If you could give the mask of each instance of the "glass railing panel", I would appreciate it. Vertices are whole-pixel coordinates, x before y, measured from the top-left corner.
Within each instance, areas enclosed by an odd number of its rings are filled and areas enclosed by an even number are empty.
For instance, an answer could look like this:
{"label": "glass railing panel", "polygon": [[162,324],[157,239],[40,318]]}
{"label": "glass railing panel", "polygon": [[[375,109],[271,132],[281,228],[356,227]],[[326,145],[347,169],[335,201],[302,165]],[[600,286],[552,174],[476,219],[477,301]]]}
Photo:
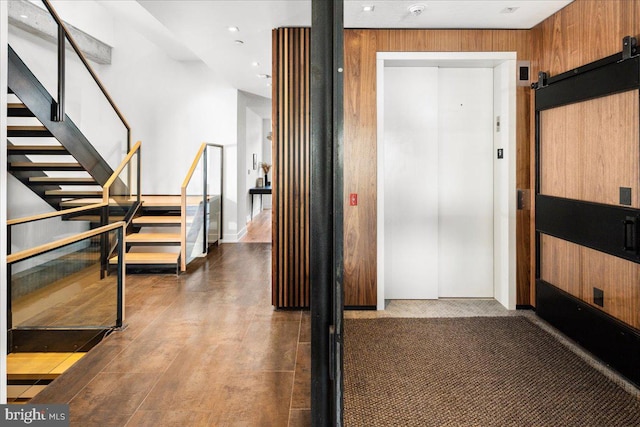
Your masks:
{"label": "glass railing panel", "polygon": [[[98,76],[90,71],[73,47],[68,36],[65,36],[65,46],[64,111],[97,152],[106,162],[110,169],[114,170],[126,155],[129,148],[129,134],[128,125],[116,106],[103,91],[96,80]],[[15,12],[10,12],[9,43],[21,59],[50,94],[55,101],[59,102],[58,83],[58,24],[42,1],[26,2],[9,2],[9,9],[13,8]],[[96,69],[98,64],[90,60],[85,60],[89,67]],[[30,28],[28,22],[37,21],[37,30]],[[30,10],[23,13],[17,10],[24,6]],[[21,13],[27,18],[19,17]]]}
{"label": "glass railing panel", "polygon": [[105,192],[108,193],[108,200],[103,200],[109,204],[108,213],[109,218],[108,222],[111,223],[124,220],[132,206],[140,200],[139,190],[140,143],[137,143],[132,150],[118,167],[115,171],[112,177],[105,187]]}
{"label": "glass railing panel", "polygon": [[190,263],[195,258],[201,256],[206,252],[205,232],[207,212],[207,204],[204,203],[205,197],[204,177],[206,164],[204,156],[200,156],[187,186],[183,190],[183,219],[186,223],[185,233],[183,237],[185,241],[185,251],[184,255],[186,264]]}
{"label": "glass railing panel", "polygon": [[101,208],[95,208],[39,220],[26,222],[13,225],[9,224],[7,228],[8,234],[8,253],[15,253],[52,242],[84,232],[101,225],[100,222]]}
{"label": "glass railing panel", "polygon": [[122,228],[115,228],[28,258],[8,264],[10,283],[11,319],[12,328],[107,328],[116,326],[119,316],[118,267],[108,267],[107,259],[120,244],[119,237],[122,233]]}
{"label": "glass railing panel", "polygon": [[207,222],[207,245],[209,246],[218,242],[222,237],[222,147],[219,146],[209,145],[206,150],[207,172],[207,199],[208,203]]}
{"label": "glass railing panel", "polygon": [[66,83],[65,112],[91,144],[114,171],[128,152],[128,130],[114,108],[104,94],[75,51],[71,49],[66,49]]}

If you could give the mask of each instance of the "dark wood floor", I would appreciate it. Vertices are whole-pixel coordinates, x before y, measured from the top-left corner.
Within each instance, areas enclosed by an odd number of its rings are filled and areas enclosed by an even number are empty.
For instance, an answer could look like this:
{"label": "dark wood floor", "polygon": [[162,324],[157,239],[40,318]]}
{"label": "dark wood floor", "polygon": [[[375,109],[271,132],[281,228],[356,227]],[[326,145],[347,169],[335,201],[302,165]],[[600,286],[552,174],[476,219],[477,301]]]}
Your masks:
{"label": "dark wood floor", "polygon": [[112,334],[36,397],[31,403],[70,403],[71,426],[310,426],[310,318],[306,311],[274,311],[270,304],[271,244],[242,243],[220,245],[204,260],[181,275],[128,275],[126,285],[126,330]]}

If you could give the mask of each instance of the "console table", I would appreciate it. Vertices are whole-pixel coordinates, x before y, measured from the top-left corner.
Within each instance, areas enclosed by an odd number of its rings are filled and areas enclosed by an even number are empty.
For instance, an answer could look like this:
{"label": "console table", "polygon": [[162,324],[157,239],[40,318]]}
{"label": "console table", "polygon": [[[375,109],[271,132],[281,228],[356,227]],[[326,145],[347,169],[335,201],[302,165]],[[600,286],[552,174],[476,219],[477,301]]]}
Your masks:
{"label": "console table", "polygon": [[251,196],[251,219],[252,221],[253,217],[254,196],[259,194],[260,198],[260,207],[262,211],[262,196],[266,194],[266,195],[270,195],[272,194],[272,190],[271,186],[268,186],[264,187],[258,187],[252,188],[248,191]]}

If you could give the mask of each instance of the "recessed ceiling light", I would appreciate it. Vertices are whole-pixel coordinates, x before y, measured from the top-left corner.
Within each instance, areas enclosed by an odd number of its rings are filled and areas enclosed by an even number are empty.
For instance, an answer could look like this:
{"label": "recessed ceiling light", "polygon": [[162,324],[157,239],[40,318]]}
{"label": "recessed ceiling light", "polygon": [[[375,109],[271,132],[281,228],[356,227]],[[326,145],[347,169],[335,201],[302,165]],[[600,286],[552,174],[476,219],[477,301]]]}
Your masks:
{"label": "recessed ceiling light", "polygon": [[408,9],[411,14],[415,16],[419,16],[426,8],[427,7],[423,4],[414,4],[410,6],[409,7]]}
{"label": "recessed ceiling light", "polygon": [[254,67],[257,67],[261,64],[257,61],[255,61],[250,64]]}
{"label": "recessed ceiling light", "polygon": [[362,11],[365,12],[373,12],[375,8],[375,6],[373,5],[363,5],[362,7]]}
{"label": "recessed ceiling light", "polygon": [[508,8],[504,8],[500,13],[506,14],[513,13],[518,9],[520,8],[518,7],[506,7]]}
{"label": "recessed ceiling light", "polygon": [[258,74],[257,77],[263,79],[267,79],[271,78],[271,76],[267,74]]}
{"label": "recessed ceiling light", "polygon": [[19,16],[24,19],[27,19],[28,17],[28,15],[22,14]]}
{"label": "recessed ceiling light", "polygon": [[228,31],[231,32],[238,32],[240,31],[238,27],[234,26],[231,26],[227,27]]}
{"label": "recessed ceiling light", "polygon": [[234,43],[238,45],[243,45],[244,43],[244,41],[240,40],[234,40]]}

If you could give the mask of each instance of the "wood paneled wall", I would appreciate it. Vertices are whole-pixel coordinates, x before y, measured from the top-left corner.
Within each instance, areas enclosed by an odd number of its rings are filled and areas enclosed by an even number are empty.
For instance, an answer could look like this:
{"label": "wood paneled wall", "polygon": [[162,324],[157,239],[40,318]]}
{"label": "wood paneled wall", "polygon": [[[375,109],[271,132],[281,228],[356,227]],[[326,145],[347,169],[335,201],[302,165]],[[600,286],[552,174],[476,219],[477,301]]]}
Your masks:
{"label": "wood paneled wall", "polygon": [[[640,0],[577,0],[531,30],[345,30],[345,59],[344,92],[345,108],[344,138],[345,160],[344,273],[345,306],[375,306],[377,297],[376,230],[376,165],[377,161],[376,142],[376,53],[384,51],[516,51],[519,59],[532,61],[531,76],[537,76],[538,71],[546,71],[554,75],[620,51],[622,38],[626,35],[640,35]],[[308,254],[303,244],[307,236],[296,221],[307,216],[308,186],[290,187],[278,197],[279,189],[284,183],[274,179],[274,304],[278,306],[279,297],[283,302],[296,286],[308,288]],[[274,156],[274,178],[295,162],[294,154],[281,146],[286,139],[277,132],[289,132],[289,138],[293,138],[294,123],[306,114],[300,108],[304,104],[291,93],[276,102],[278,88],[292,87],[292,67],[299,66],[291,55],[276,58],[277,52],[295,51],[291,37],[303,29],[279,29],[274,32],[274,113],[274,138],[276,149]],[[528,87],[517,87],[517,188],[531,189],[533,185],[533,97]],[[517,211],[517,305],[534,304],[535,262],[532,255],[534,230],[533,209]],[[349,193],[358,193],[358,206],[348,206]],[[292,301],[300,305],[306,291],[300,290]]]}
{"label": "wood paneled wall", "polygon": [[[532,40],[532,76],[537,76],[539,71],[546,71],[552,76],[616,53],[622,51],[622,38],[628,35],[640,37],[640,0],[576,0],[531,30]],[[535,260],[532,255],[531,274],[531,283],[535,285]],[[535,157],[532,152],[531,174],[536,170],[533,164]],[[531,253],[535,254],[534,239],[531,239]],[[534,235],[534,221],[532,221],[530,235]],[[532,284],[532,302],[535,290]]]}
{"label": "wood paneled wall", "polygon": [[[640,265],[632,262],[563,240],[547,235],[541,235],[541,279],[584,301],[594,307],[605,312],[635,328],[640,330]],[[593,293],[593,287],[603,290],[604,299],[602,307],[594,304]]]}
{"label": "wood paneled wall", "polygon": [[640,208],[638,193],[640,189],[640,146],[638,104],[639,96],[638,89],[609,96],[547,110],[541,112],[541,162],[540,193],[546,195],[613,205],[619,205],[619,187],[631,188],[633,207]]}
{"label": "wood paneled wall", "polygon": [[[372,306],[376,305],[377,273],[376,221],[377,186],[376,165],[377,161],[376,72],[376,52],[392,51],[516,51],[519,60],[531,59],[531,32],[527,30],[345,30],[345,69],[344,92],[345,106],[344,139],[345,160],[344,177],[345,184],[344,251],[345,272],[344,276],[345,306]],[[517,188],[530,189],[530,89],[526,87],[517,87]],[[530,228],[528,211],[518,211],[517,221],[518,295],[517,304],[530,304],[529,261]],[[358,193],[358,206],[349,206],[347,198],[350,193]]]}
{"label": "wood paneled wall", "polygon": [[309,97],[310,28],[282,28],[273,30],[272,95],[273,108],[272,123],[273,158],[273,193],[272,304],[279,308],[309,307],[309,192],[310,179],[309,156],[310,132]]}

